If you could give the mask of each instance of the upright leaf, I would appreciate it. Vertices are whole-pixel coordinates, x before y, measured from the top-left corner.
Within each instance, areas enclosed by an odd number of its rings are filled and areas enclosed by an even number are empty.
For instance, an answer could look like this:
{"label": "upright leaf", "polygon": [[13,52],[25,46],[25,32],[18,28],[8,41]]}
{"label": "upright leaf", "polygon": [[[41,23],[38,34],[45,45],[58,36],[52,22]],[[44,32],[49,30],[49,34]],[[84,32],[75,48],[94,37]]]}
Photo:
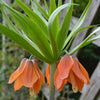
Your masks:
{"label": "upright leaf", "polygon": [[48,5],[46,0],[44,0],[44,3],[48,14],[49,14],[49,10]]}
{"label": "upright leaf", "polygon": [[37,1],[38,0],[34,0],[34,1],[36,4],[38,8],[38,9],[47,20],[49,17],[49,16],[46,12]]}
{"label": "upright leaf", "polygon": [[50,0],[50,14],[49,15],[53,14],[52,13],[56,8],[56,4],[55,0]]}
{"label": "upright leaf", "polygon": [[58,0],[58,7],[62,5],[62,0]]}
{"label": "upright leaf", "polygon": [[[57,34],[59,30],[59,20],[57,15],[54,21],[52,26],[52,30],[54,38],[56,38]],[[50,14],[48,15],[51,15],[56,8],[56,4],[55,0],[50,0]]]}
{"label": "upright leaf", "polygon": [[57,8],[51,15],[48,21],[48,28],[50,37],[50,41],[52,46],[53,53],[55,57],[56,59],[58,55],[58,49],[56,40],[53,34],[53,24],[56,17],[63,8],[64,10],[64,8],[69,6],[73,4],[67,3],[69,4],[65,4]]}
{"label": "upright leaf", "polygon": [[59,52],[60,53],[63,48],[63,46],[65,42],[69,29],[72,16],[73,6],[72,4],[71,6],[69,6],[68,10],[65,16],[61,25],[61,27],[58,33],[57,37],[57,41]]}
{"label": "upright leaf", "polygon": [[90,8],[92,1],[93,0],[89,0],[89,2],[87,6],[81,16],[76,24],[68,37],[68,39],[67,37],[63,47],[64,48],[67,44],[74,34],[82,24],[87,16],[90,9]]}
{"label": "upright leaf", "polygon": [[[41,15],[41,11],[40,13],[32,0],[31,1],[31,9],[32,9],[35,14],[36,12],[36,16],[37,14],[43,21],[46,25],[47,27],[47,22],[45,18]],[[43,25],[43,27],[44,27],[44,26]],[[42,28],[42,27],[41,26],[41,28]],[[46,27],[46,29],[47,29],[47,28]]]}

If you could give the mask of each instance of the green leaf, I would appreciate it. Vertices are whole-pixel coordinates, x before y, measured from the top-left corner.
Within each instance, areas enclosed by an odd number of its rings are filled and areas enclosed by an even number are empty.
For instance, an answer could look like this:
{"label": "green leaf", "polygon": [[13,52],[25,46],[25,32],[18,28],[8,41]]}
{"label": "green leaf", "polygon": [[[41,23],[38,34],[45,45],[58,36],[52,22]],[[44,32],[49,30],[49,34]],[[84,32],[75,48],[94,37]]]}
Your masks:
{"label": "green leaf", "polygon": [[22,35],[19,34],[13,31],[6,27],[1,24],[0,25],[0,33],[4,34],[5,35],[11,39],[12,40],[13,40],[22,47],[35,56],[39,59],[48,63],[50,63],[49,59],[48,59],[44,56],[33,42]]}
{"label": "green leaf", "polygon": [[[94,31],[82,42],[77,46],[71,50],[70,50],[69,54],[73,54],[75,52],[79,49],[87,45],[93,41],[89,40],[91,41],[88,40],[97,32],[100,31],[100,27],[99,27]],[[98,35],[98,37],[97,40],[99,37]]]}
{"label": "green leaf", "polygon": [[[83,46],[85,46],[89,44],[98,39],[100,39],[100,34],[91,39],[86,42]],[[95,33],[99,31],[100,31],[100,27],[96,29],[97,31]]]}
{"label": "green leaf", "polygon": [[1,7],[1,11],[3,15],[3,17],[4,17],[7,24],[9,28],[15,32],[20,33],[18,34],[22,34],[13,24],[8,17],[4,11],[3,7],[2,9]]}
{"label": "green leaf", "polygon": [[25,15],[20,13],[21,12],[16,11],[8,6],[6,3],[5,6],[9,12],[10,14],[13,18],[17,24],[24,32],[25,33],[32,39],[39,48],[44,55],[50,59],[52,59],[52,52],[48,41],[43,32],[36,23],[35,23],[26,16]]}
{"label": "green leaf", "polygon": [[[45,31],[44,29],[45,32],[46,30],[48,35],[47,23],[46,19],[44,18],[38,10],[33,1],[31,0],[31,7],[34,13],[41,18],[46,25],[46,26],[47,27],[41,26],[41,28],[44,27]],[[32,17],[32,19],[33,19],[33,18]],[[38,21],[38,23],[39,23],[39,22]]]}
{"label": "green leaf", "polygon": [[58,7],[62,5],[62,0],[58,0]]}
{"label": "green leaf", "polygon": [[48,14],[49,14],[49,10],[48,5],[46,0],[44,0],[44,3]]}
{"label": "green leaf", "polygon": [[42,18],[41,18],[28,7],[23,3],[19,0],[16,0],[17,4],[21,7],[30,18],[40,27],[45,34],[48,39],[48,32],[47,25],[47,21]]}
{"label": "green leaf", "polygon": [[51,15],[48,21],[48,31],[49,29],[50,40],[53,52],[55,58],[59,57],[58,56],[58,49],[56,40],[53,33],[54,32],[53,29],[54,26],[53,25],[54,22],[56,17],[63,8],[64,10],[64,8],[69,6],[73,4],[67,3],[69,4],[65,4],[57,8]]}
{"label": "green leaf", "polygon": [[53,14],[52,13],[56,8],[56,4],[55,0],[50,0],[50,14],[49,15]]}
{"label": "green leaf", "polygon": [[90,8],[92,1],[93,0],[89,0],[89,2],[87,6],[81,16],[76,24],[68,37],[67,37],[63,48],[64,48],[71,38],[78,29],[82,24],[87,16],[90,9]]}
{"label": "green leaf", "polygon": [[59,13],[60,11],[69,6],[74,5],[76,4],[68,3],[66,4],[65,4],[57,8],[51,15],[48,21],[48,26],[49,30],[52,30],[52,26],[56,17]]}
{"label": "green leaf", "polygon": [[74,37],[79,33],[87,29],[92,28],[98,26],[96,25],[89,25],[91,26],[87,26],[82,28],[78,30],[74,33]]}
{"label": "green leaf", "polygon": [[38,9],[47,20],[49,17],[49,16],[46,12],[37,1],[38,0],[34,0],[34,1],[36,4],[38,8]]}
{"label": "green leaf", "polygon": [[[52,25],[52,30],[54,38],[56,38],[57,34],[59,30],[59,18],[60,17],[56,16],[54,21]],[[50,14],[48,15],[51,15],[56,8],[56,4],[55,0],[50,0]]]}
{"label": "green leaf", "polygon": [[[58,6],[59,8],[62,4],[62,0],[58,0]],[[60,19],[61,12],[59,12],[58,16]]]}
{"label": "green leaf", "polygon": [[72,4],[71,6],[69,6],[68,10],[65,16],[61,25],[61,27],[58,33],[57,37],[57,41],[59,52],[60,53],[63,48],[63,46],[65,42],[67,35],[69,31],[70,24],[72,16],[73,6]]}
{"label": "green leaf", "polygon": [[76,31],[72,38],[71,39],[66,47],[66,50],[69,48],[72,42],[72,41],[76,35],[82,31],[83,31],[90,28],[96,27],[98,25],[93,25],[85,27],[84,27]]}

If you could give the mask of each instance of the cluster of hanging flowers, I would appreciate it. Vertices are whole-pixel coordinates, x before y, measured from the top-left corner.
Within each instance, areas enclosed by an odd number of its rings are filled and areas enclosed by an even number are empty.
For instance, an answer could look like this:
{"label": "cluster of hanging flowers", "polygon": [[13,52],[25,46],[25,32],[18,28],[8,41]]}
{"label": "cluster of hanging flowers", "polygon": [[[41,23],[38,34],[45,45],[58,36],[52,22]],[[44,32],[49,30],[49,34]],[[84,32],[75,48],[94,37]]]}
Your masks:
{"label": "cluster of hanging flowers", "polygon": [[[54,77],[54,84],[56,88],[60,91],[62,91],[64,84],[66,84],[68,82],[72,84],[72,88],[74,93],[77,93],[78,91],[82,91],[82,89],[84,85],[84,84],[88,84],[90,83],[89,76],[87,72],[83,66],[81,64],[76,57],[72,57],[67,54],[65,54],[64,57],[62,57],[60,61],[57,65],[57,66]],[[50,65],[48,65],[46,72],[47,83],[50,85]]]}
{"label": "cluster of hanging flowers", "polygon": [[[87,72],[84,68],[80,63],[76,57],[72,57],[67,54],[65,54],[64,57],[63,56],[58,64],[57,64],[55,73],[54,78],[54,84],[56,88],[60,91],[62,91],[64,84],[66,84],[68,82],[72,84],[73,93],[74,92],[81,91],[83,87],[84,84],[89,84],[90,82],[89,77]],[[29,60],[25,58],[21,61],[21,63],[18,69],[13,73],[12,74],[9,79],[9,82],[8,83],[10,84],[15,81],[14,85],[14,89],[15,91],[20,89],[23,86],[30,88],[30,94],[32,95],[33,93],[36,94],[38,93],[40,89],[42,84],[45,86],[45,79],[43,74],[40,70],[36,61],[34,60]],[[46,76],[48,85],[50,86],[50,66],[49,63],[46,71]]]}

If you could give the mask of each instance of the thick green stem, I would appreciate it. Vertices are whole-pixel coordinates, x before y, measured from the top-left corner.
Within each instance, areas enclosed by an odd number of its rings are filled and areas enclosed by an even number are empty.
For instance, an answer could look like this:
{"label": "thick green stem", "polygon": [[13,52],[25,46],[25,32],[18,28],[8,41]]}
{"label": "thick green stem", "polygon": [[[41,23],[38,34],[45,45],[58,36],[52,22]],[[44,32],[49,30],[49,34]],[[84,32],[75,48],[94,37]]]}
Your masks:
{"label": "thick green stem", "polygon": [[52,63],[54,64],[50,64],[50,89],[49,100],[54,100],[55,95],[55,91],[54,80],[54,75],[56,68],[56,63]]}

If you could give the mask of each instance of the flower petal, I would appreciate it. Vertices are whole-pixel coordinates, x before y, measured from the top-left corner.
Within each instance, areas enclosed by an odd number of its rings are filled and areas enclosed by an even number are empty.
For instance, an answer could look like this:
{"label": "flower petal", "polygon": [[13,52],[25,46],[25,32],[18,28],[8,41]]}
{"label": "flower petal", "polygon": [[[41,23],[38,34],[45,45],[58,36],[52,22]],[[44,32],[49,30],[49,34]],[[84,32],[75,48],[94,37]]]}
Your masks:
{"label": "flower petal", "polygon": [[25,57],[21,62],[21,63],[19,67],[16,71],[12,73],[9,79],[9,82],[8,83],[10,84],[18,78],[23,72],[25,68],[27,61],[27,59]]}
{"label": "flower petal", "polygon": [[23,85],[22,81],[21,81],[19,77],[15,82],[14,85],[14,89],[15,91],[20,89]]}
{"label": "flower petal", "polygon": [[67,80],[63,80],[63,82],[58,90],[58,91],[62,91],[64,86],[67,82]]}
{"label": "flower petal", "polygon": [[40,75],[40,79],[41,83],[45,86],[45,79],[43,74],[40,69],[38,70]]}
{"label": "flower petal", "polygon": [[79,66],[81,71],[87,80],[86,84],[90,84],[89,76],[87,72],[83,66],[79,63]]}
{"label": "flower petal", "polygon": [[58,71],[58,69],[56,69],[54,76],[54,84],[56,88],[60,91],[63,89],[64,83],[63,79],[60,79]]}
{"label": "flower petal", "polygon": [[[82,82],[82,80],[81,80],[76,76],[76,74],[74,74],[74,72],[71,71],[73,74],[74,75],[74,81],[75,81],[75,83],[72,82],[73,79],[71,79],[72,78],[71,75],[69,75],[69,77],[67,78],[68,82],[71,84],[74,85],[74,84],[77,85],[77,88],[79,91],[82,91],[82,89],[84,85],[84,83]],[[71,74],[71,73],[70,74]]]}
{"label": "flower petal", "polygon": [[37,94],[41,88],[41,81],[39,80],[38,79],[34,85],[33,84],[34,93]]}
{"label": "flower petal", "polygon": [[80,91],[82,91],[84,84],[76,75],[75,79],[77,83],[78,89]]}
{"label": "flower petal", "polygon": [[46,76],[47,82],[50,86],[50,64],[48,64],[46,71]]}
{"label": "flower petal", "polygon": [[37,74],[39,75],[39,79],[44,86],[45,86],[45,79],[43,74],[39,68],[37,62],[34,61],[33,63],[35,68],[36,68]]}
{"label": "flower petal", "polygon": [[24,85],[24,86],[28,87],[32,87],[32,86],[38,79],[38,75],[37,75],[35,70],[36,70],[32,62],[32,61],[29,60],[27,63],[24,71],[23,74],[20,75],[20,78]]}
{"label": "flower petal", "polygon": [[67,78],[69,74],[73,64],[73,60],[72,57],[70,57],[67,53],[60,61],[57,67],[59,71],[59,75],[61,79],[63,79]]}
{"label": "flower petal", "polygon": [[74,63],[73,67],[72,68],[73,71],[76,76],[86,84],[89,83],[89,77],[87,72],[82,65],[81,65],[76,57],[73,57]]}

